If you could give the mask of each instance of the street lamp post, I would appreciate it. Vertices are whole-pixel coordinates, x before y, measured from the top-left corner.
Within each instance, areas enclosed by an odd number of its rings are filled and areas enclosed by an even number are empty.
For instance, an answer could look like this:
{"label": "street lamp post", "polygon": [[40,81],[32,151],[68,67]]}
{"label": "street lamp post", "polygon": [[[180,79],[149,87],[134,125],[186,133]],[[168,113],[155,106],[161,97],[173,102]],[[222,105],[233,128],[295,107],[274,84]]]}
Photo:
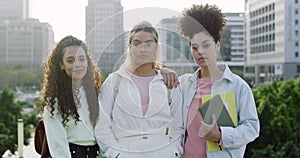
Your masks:
{"label": "street lamp post", "polygon": [[18,119],[18,152],[19,158],[23,158],[23,150],[24,138],[23,123],[23,119]]}

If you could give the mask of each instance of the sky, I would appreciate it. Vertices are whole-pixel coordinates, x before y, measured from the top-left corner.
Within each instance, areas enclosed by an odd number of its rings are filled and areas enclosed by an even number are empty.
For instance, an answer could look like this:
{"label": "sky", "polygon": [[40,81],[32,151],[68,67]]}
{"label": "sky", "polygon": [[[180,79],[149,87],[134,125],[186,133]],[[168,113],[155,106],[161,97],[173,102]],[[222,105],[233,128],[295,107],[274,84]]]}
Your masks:
{"label": "sky", "polygon": [[[83,40],[85,39],[85,8],[88,4],[88,0],[31,0],[31,17],[50,24],[54,32],[54,40],[58,41],[62,38],[67,35],[73,35]],[[182,10],[189,7],[193,4],[214,4],[218,6],[223,12],[244,12],[244,0],[121,0],[121,5],[123,6],[124,16],[124,30],[130,29],[133,24],[139,22],[136,20],[141,20],[137,17],[140,11],[146,12],[148,7],[155,7],[149,11],[149,17],[145,16],[144,19],[150,22],[155,26],[161,18],[165,18],[174,16],[179,15]]]}

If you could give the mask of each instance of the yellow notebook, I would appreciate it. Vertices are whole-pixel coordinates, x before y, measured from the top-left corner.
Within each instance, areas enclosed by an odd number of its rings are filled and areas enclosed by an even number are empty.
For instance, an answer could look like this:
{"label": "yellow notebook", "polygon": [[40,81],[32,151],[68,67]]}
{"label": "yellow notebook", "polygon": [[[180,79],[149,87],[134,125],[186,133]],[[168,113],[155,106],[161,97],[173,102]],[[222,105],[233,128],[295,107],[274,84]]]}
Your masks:
{"label": "yellow notebook", "polygon": [[[234,92],[226,92],[228,93],[223,93],[219,94],[223,102],[224,106],[225,106],[232,121],[235,128],[238,124],[236,108],[236,103],[235,96]],[[208,152],[217,151],[215,150],[220,150],[220,149],[219,145],[215,142],[211,141],[207,141],[207,144]],[[211,98],[215,96],[216,95],[204,95],[206,96],[202,96],[202,104],[203,106],[206,102],[210,101]],[[221,147],[222,149],[224,148],[222,147]],[[210,117],[211,119],[211,116]]]}

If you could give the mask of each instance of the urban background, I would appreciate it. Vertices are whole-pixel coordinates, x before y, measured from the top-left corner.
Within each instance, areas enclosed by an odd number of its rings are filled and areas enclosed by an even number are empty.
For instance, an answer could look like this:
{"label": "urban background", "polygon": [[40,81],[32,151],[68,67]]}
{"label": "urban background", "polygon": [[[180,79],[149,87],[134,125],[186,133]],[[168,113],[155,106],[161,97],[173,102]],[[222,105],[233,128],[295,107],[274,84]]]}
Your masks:
{"label": "urban background", "polygon": [[[259,138],[247,146],[245,157],[300,157],[300,103],[300,53],[300,37],[299,33],[300,29],[300,2],[296,0],[245,0],[244,12],[228,12],[224,13],[227,20],[221,47],[222,61],[229,65],[232,70],[246,80],[253,90],[261,123],[261,132]],[[39,117],[39,90],[42,79],[43,69],[43,63],[55,43],[53,29],[50,23],[41,21],[30,16],[30,6],[31,0],[0,0],[0,108],[0,156],[7,157],[18,156],[17,120],[21,118],[24,122],[24,157],[36,157],[32,142],[32,134]],[[124,12],[121,0],[89,0],[85,9],[85,40],[89,46],[93,55],[104,75],[103,80],[111,72],[118,68],[119,63],[123,61],[127,46],[128,30],[123,26],[131,19],[131,14],[136,15],[137,13],[148,14],[155,12],[173,12],[167,9],[159,8],[144,8]],[[176,15],[160,19],[156,26],[159,32],[159,41],[162,54],[163,64],[176,71],[178,75],[193,72],[195,67],[187,40],[178,34],[177,27],[177,19]]]}

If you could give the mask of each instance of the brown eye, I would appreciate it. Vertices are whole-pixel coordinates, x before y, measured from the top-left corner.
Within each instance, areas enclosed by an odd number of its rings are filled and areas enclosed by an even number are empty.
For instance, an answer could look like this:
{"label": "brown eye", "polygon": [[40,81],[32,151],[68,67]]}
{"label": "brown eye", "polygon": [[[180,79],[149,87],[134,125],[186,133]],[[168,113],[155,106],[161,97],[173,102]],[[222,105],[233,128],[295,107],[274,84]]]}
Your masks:
{"label": "brown eye", "polygon": [[74,63],[74,60],[66,60],[66,62],[71,64]]}
{"label": "brown eye", "polygon": [[79,61],[84,62],[86,59],[87,58],[80,58]]}
{"label": "brown eye", "polygon": [[139,43],[135,43],[137,42],[131,44],[134,46],[139,46],[141,44]]}
{"label": "brown eye", "polygon": [[149,49],[154,47],[156,44],[155,42],[147,42],[146,44],[145,42],[145,47]]}
{"label": "brown eye", "polygon": [[198,51],[198,48],[194,46],[191,47],[193,51]]}
{"label": "brown eye", "polygon": [[204,44],[203,47],[204,49],[208,49],[210,46],[209,42],[208,44]]}

